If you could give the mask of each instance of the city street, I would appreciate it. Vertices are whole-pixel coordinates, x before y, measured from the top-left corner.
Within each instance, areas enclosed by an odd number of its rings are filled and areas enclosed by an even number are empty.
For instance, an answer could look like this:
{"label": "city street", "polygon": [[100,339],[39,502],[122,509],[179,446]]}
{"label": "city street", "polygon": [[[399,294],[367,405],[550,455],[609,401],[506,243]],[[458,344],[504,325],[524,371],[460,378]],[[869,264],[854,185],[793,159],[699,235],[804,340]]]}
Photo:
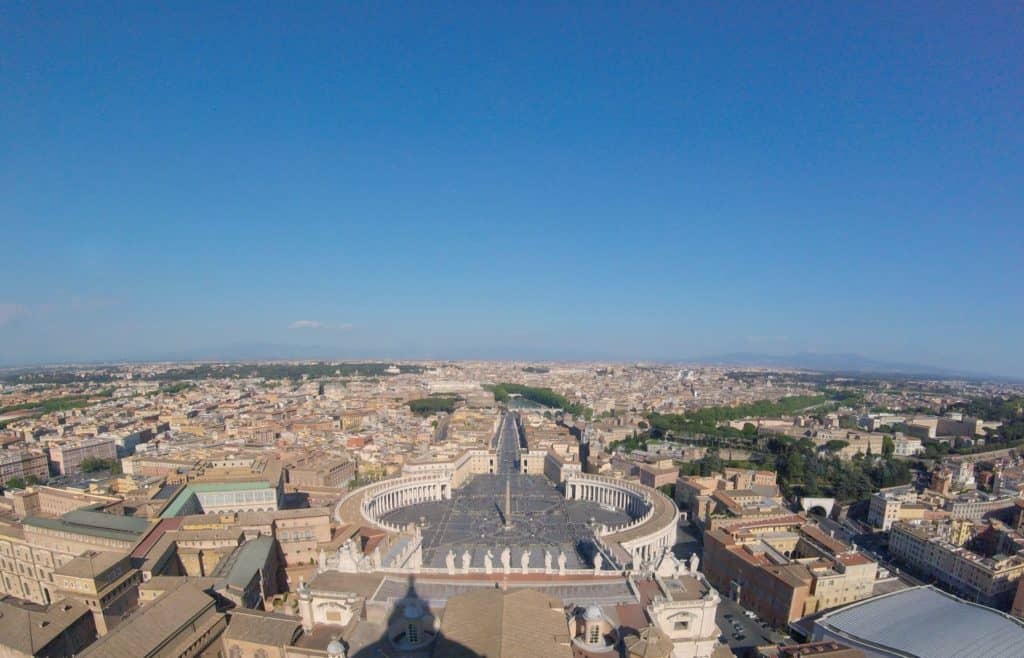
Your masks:
{"label": "city street", "polygon": [[792,643],[791,639],[761,625],[761,623],[753,620],[746,616],[746,612],[738,603],[723,597],[716,616],[716,621],[722,634],[732,650],[740,655],[743,650],[768,644]]}

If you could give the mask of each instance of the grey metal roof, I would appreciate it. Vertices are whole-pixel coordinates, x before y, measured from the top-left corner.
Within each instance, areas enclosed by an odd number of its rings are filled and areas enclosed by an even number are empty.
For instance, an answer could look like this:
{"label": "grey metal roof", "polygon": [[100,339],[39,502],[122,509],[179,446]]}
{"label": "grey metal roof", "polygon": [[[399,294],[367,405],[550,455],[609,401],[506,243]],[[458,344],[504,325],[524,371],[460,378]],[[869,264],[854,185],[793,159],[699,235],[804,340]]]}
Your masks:
{"label": "grey metal roof", "polygon": [[1021,658],[1024,654],[1024,624],[1006,614],[987,607],[967,602],[929,586],[902,590],[863,601],[822,616],[816,624],[841,636],[891,651],[896,655],[915,656],[921,658],[961,658],[967,656],[991,658]]}
{"label": "grey metal roof", "polygon": [[174,494],[178,492],[183,487],[180,485],[172,485],[164,484],[152,498],[155,500],[166,500],[172,498]]}
{"label": "grey metal roof", "polygon": [[149,527],[149,522],[143,519],[85,510],[77,510],[67,513],[56,519],[43,517],[29,516],[22,522],[26,525],[61,531],[130,542],[136,541]]}
{"label": "grey metal roof", "polygon": [[239,589],[244,589],[252,579],[254,574],[266,565],[275,545],[275,538],[268,536],[260,536],[242,544],[227,557],[220,561],[211,575],[218,578],[224,578],[228,584]]}

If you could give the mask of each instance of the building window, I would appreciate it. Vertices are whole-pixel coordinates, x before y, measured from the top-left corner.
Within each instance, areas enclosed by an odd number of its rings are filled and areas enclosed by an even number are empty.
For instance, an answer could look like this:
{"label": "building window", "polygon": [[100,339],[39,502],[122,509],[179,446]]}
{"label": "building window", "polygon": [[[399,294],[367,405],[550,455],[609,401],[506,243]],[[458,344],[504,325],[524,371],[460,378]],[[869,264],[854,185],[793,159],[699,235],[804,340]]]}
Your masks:
{"label": "building window", "polygon": [[590,644],[598,644],[600,640],[600,626],[595,624],[591,627],[588,640]]}
{"label": "building window", "polygon": [[674,630],[680,631],[683,630],[688,630],[689,622],[687,621],[674,621]]}
{"label": "building window", "polygon": [[409,623],[407,627],[407,639],[410,644],[415,645],[419,643],[418,630],[419,630],[417,625],[413,623]]}

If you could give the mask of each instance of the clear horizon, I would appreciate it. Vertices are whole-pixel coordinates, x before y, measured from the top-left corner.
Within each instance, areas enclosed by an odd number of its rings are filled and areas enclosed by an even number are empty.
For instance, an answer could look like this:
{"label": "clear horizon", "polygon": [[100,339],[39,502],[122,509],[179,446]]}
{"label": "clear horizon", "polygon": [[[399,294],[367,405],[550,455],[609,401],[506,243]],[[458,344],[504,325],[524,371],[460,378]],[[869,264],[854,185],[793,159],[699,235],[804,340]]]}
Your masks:
{"label": "clear horizon", "polygon": [[0,263],[0,364],[152,360],[258,346],[330,352],[349,358],[683,361],[729,354],[856,354],[880,361],[1023,379],[1024,260],[1024,8],[1018,5],[848,6],[771,6],[589,9],[307,4],[298,9],[270,4],[154,7],[114,3],[87,7],[23,4],[0,8],[0,214],[6,248]]}
{"label": "clear horizon", "polygon": [[665,367],[721,367],[734,370],[747,367],[767,370],[798,370],[840,375],[844,374],[885,377],[917,376],[938,376],[952,379],[963,378],[978,381],[1024,382],[1024,378],[985,372],[949,368],[938,364],[904,363],[877,360],[861,354],[819,353],[781,354],[735,353],[686,358],[680,357],[619,358],[596,355],[576,357],[471,356],[437,355],[404,356],[380,352],[346,355],[293,346],[259,346],[250,350],[243,346],[216,352],[186,354],[116,359],[88,359],[44,362],[0,363],[0,370],[17,371],[69,368],[107,367],[169,363],[191,364],[212,363],[334,362],[343,363],[375,362],[386,363],[443,362],[501,362],[556,364],[646,364]]}

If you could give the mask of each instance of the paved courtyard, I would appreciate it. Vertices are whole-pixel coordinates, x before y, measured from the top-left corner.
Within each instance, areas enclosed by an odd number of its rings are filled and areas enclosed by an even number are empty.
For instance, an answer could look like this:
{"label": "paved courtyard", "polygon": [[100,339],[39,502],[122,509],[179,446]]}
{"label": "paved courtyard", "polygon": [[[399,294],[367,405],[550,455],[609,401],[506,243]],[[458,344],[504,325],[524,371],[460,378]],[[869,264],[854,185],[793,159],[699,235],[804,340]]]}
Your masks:
{"label": "paved courtyard", "polygon": [[[422,503],[395,510],[383,517],[388,523],[404,524],[415,522],[422,528],[424,540],[424,562],[431,567],[445,567],[447,551],[453,551],[459,565],[463,551],[470,550],[472,567],[482,567],[487,550],[492,550],[495,567],[500,568],[500,553],[506,546],[510,548],[512,568],[520,568],[522,552],[530,550],[529,566],[540,568],[545,566],[545,551],[551,551],[555,568],[559,551],[565,551],[567,568],[591,567],[596,546],[593,541],[592,522],[615,525],[627,522],[630,518],[627,512],[605,508],[591,502],[565,500],[564,495],[545,476],[525,475],[519,472],[519,440],[511,420],[506,420],[498,433],[498,465],[494,474],[477,475],[461,488],[454,490],[451,500]],[[508,528],[504,523],[506,482],[511,494]]]}

